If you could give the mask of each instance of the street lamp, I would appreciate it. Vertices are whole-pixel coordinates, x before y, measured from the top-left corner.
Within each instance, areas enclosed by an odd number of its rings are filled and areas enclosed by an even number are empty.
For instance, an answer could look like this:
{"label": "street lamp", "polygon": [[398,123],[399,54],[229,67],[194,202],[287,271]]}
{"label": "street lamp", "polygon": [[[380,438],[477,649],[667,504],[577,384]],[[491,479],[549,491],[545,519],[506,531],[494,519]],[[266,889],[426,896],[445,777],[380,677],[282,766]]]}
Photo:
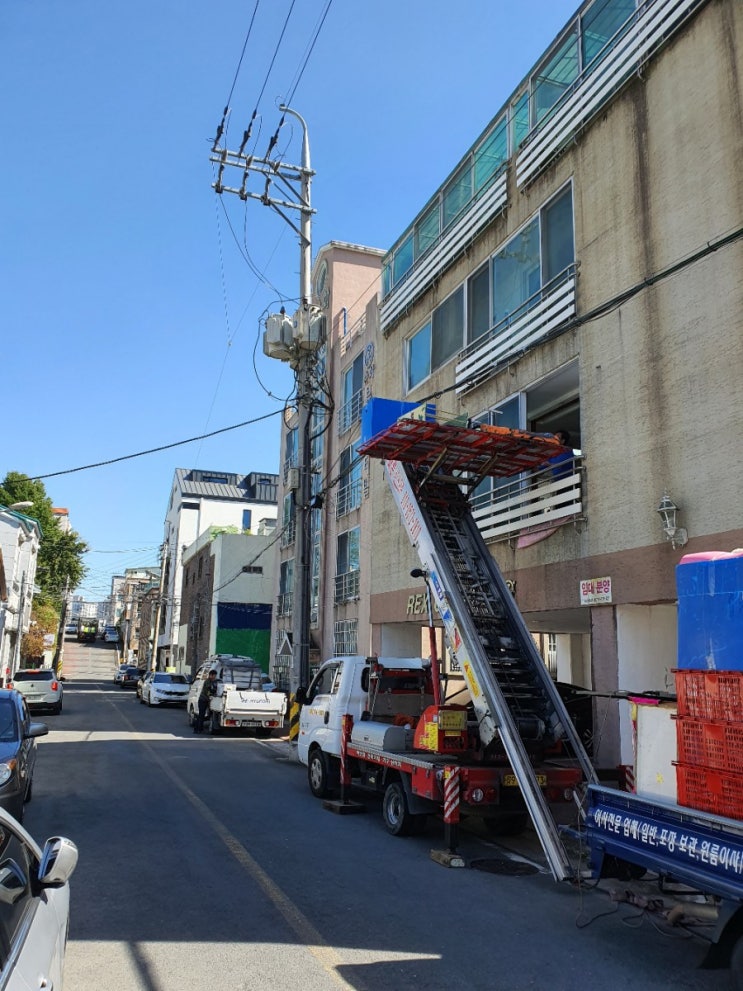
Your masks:
{"label": "street lamp", "polygon": [[677,527],[676,523],[679,507],[675,504],[666,490],[663,495],[656,509],[661,518],[661,523],[666,540],[671,542],[674,549],[678,546],[684,546],[688,540],[688,536],[685,528]]}
{"label": "street lamp", "polygon": [[33,507],[33,501],[20,501],[11,504],[8,508],[14,511],[22,511]]}

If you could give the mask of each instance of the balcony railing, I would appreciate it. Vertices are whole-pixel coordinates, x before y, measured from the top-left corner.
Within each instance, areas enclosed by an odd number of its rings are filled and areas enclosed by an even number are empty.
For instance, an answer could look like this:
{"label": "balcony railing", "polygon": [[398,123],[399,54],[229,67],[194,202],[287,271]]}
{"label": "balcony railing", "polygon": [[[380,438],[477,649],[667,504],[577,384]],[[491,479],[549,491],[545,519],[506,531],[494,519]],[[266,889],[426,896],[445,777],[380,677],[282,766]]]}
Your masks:
{"label": "balcony railing", "polygon": [[360,507],[362,499],[362,493],[363,489],[362,480],[360,478],[338,489],[336,507],[336,518],[339,518]]}
{"label": "balcony railing", "polygon": [[584,507],[582,478],[584,473],[583,456],[576,453],[572,459],[560,463],[559,468],[552,466],[533,472],[526,472],[513,479],[499,480],[490,493],[473,497],[472,503],[473,516],[484,539],[491,543],[520,537],[528,540],[532,536],[584,518]]}
{"label": "balcony railing", "polygon": [[358,390],[340,409],[338,415],[338,435],[341,435],[350,429],[360,418],[363,405],[363,390]]}
{"label": "balcony railing", "polygon": [[359,598],[359,571],[355,570],[347,573],[341,574],[335,576],[335,603],[338,604]]}
{"label": "balcony railing", "polygon": [[471,344],[461,352],[455,373],[457,392],[461,394],[474,387],[493,374],[497,368],[515,355],[523,353],[547,337],[576,313],[575,290],[575,266],[571,265],[526,301],[516,310]]}
{"label": "balcony railing", "polygon": [[293,592],[279,593],[277,605],[277,616],[288,616],[292,614],[293,608]]}

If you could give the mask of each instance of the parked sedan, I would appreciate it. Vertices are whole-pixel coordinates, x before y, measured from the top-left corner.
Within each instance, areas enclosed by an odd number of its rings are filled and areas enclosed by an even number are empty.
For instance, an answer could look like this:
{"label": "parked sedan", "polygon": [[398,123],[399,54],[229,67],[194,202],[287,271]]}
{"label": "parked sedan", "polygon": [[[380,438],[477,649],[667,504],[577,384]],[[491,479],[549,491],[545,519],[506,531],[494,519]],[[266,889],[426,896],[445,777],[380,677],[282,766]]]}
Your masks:
{"label": "parked sedan", "polygon": [[143,680],[140,701],[151,706],[162,704],[185,704],[189,694],[190,684],[187,678],[181,674],[162,672],[154,672],[150,671]]}
{"label": "parked sedan", "polygon": [[136,688],[138,680],[145,674],[146,669],[137,667],[132,665],[128,665],[121,675],[120,685],[122,689],[131,688]]}
{"label": "parked sedan", "polygon": [[117,669],[114,675],[113,683],[120,685],[121,681],[124,671],[128,669],[131,666],[127,664],[121,664]]}
{"label": "parked sedan", "polygon": [[0,809],[0,903],[2,907],[2,987],[8,991],[44,987],[62,989],[63,965],[69,925],[69,879],[77,863],[78,852],[74,843],[63,837],[56,836],[48,840],[42,850],[16,820],[4,810]]}
{"label": "parked sedan", "polygon": [[106,629],[103,638],[105,643],[119,643],[120,640],[118,631],[115,629]]}
{"label": "parked sedan", "polygon": [[12,686],[24,696],[30,711],[47,709],[56,714],[61,713],[63,702],[63,687],[55,672],[50,667],[41,669],[27,669],[17,671],[13,678]]}
{"label": "parked sedan", "polygon": [[[19,692],[9,689],[0,689],[0,807],[6,809],[20,822],[23,818],[25,802],[30,801],[32,794],[33,774],[36,757],[36,737],[48,734],[48,728],[45,723],[31,721],[26,701]],[[2,900],[0,890],[0,905]]]}

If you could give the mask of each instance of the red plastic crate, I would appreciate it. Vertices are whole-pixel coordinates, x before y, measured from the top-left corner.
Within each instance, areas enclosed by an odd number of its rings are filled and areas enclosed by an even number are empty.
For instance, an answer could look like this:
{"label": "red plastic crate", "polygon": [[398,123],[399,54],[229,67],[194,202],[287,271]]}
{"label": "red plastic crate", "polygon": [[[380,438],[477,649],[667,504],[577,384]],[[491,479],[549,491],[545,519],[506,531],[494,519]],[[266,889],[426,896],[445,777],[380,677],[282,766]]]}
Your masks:
{"label": "red plastic crate", "polygon": [[723,720],[743,722],[743,671],[720,672],[693,670],[675,670],[675,676],[678,711],[679,716],[705,720]]}
{"label": "red plastic crate", "polygon": [[743,770],[743,724],[727,722],[711,722],[679,717],[677,721],[677,750],[678,760],[681,764],[699,767],[736,772]]}
{"label": "red plastic crate", "polygon": [[679,805],[743,821],[743,774],[733,774],[729,772],[677,764],[677,788]]}

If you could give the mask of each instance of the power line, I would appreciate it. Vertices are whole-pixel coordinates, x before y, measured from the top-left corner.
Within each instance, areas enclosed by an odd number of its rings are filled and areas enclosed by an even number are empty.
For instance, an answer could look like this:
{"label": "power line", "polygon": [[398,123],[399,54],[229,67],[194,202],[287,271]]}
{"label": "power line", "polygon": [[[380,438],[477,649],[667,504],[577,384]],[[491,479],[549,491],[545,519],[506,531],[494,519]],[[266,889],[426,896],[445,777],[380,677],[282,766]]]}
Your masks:
{"label": "power line", "polygon": [[271,412],[259,417],[193,437],[168,444],[111,459],[59,471],[31,476],[31,480],[38,480],[70,474],[137,458],[181,446],[215,436],[257,423],[278,415],[283,412],[283,408]]}
{"label": "power line", "polygon": [[327,0],[326,5],[307,51],[303,62],[301,68],[296,76],[291,89],[287,97],[283,102],[287,105],[291,105],[292,100],[300,82],[311,55],[332,3],[332,0]]}

